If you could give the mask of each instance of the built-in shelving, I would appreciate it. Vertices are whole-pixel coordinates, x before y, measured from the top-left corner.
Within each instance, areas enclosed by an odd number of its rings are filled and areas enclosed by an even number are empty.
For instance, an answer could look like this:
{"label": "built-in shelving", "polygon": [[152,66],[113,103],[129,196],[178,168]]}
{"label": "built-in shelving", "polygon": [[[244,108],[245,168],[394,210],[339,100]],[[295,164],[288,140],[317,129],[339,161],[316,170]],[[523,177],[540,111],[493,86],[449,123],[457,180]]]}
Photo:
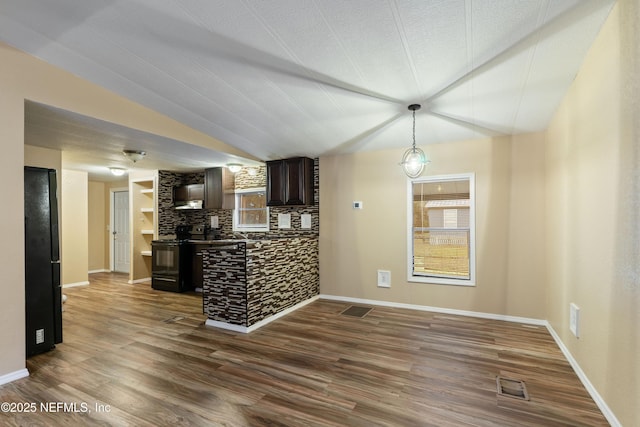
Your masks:
{"label": "built-in shelving", "polygon": [[157,220],[156,216],[157,208],[157,193],[156,189],[157,181],[157,172],[152,175],[138,175],[130,176],[131,211],[133,214],[133,227],[131,235],[132,244],[131,249],[131,270],[130,277],[131,281],[135,281],[145,279],[151,277],[151,258],[152,252],[151,243],[157,236]]}

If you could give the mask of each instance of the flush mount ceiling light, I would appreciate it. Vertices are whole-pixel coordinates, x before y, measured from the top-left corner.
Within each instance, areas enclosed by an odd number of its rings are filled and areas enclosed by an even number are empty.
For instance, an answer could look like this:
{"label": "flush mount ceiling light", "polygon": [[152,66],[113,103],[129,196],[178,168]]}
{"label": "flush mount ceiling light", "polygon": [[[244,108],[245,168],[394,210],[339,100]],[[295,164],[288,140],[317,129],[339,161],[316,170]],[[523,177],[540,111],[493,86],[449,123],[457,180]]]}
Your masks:
{"label": "flush mount ceiling light", "polygon": [[115,167],[110,167],[109,169],[111,173],[115,176],[121,176],[125,174],[127,169]]}
{"label": "flush mount ceiling light", "polygon": [[225,166],[231,171],[229,172],[235,173],[239,172],[242,168],[243,167],[242,164],[236,163],[229,163]]}
{"label": "flush mount ceiling light", "polygon": [[140,160],[146,155],[146,151],[132,150],[123,150],[123,155],[133,162],[134,163],[135,163]]}
{"label": "flush mount ceiling light", "polygon": [[416,147],[415,136],[415,112],[421,108],[421,105],[417,104],[408,105],[408,109],[413,112],[413,142],[412,147],[405,151],[400,164],[403,168],[406,175],[411,178],[416,178],[421,175],[426,164],[430,162],[423,151]]}

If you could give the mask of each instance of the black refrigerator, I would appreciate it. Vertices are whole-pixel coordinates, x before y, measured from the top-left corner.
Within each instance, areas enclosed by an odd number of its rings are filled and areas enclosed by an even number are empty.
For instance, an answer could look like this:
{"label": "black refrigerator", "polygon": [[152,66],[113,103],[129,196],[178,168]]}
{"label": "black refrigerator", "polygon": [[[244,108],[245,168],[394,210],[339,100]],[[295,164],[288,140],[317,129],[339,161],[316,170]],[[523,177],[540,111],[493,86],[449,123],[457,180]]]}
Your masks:
{"label": "black refrigerator", "polygon": [[62,343],[62,297],[59,250],[58,213],[56,170],[25,166],[24,174],[25,250],[26,355],[29,357],[53,349],[57,343]]}

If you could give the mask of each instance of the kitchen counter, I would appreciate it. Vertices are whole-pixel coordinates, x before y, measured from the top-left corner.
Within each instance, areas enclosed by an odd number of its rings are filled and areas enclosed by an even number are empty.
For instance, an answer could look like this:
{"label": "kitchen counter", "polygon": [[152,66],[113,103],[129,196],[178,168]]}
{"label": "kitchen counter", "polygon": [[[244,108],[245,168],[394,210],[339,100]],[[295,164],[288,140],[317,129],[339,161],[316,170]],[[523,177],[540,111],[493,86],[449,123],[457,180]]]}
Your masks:
{"label": "kitchen counter", "polygon": [[273,316],[319,295],[318,238],[314,236],[257,240],[247,239],[230,239],[207,241],[210,246],[202,249],[203,257],[203,288],[204,308],[209,320],[207,324],[241,330],[251,327]]}

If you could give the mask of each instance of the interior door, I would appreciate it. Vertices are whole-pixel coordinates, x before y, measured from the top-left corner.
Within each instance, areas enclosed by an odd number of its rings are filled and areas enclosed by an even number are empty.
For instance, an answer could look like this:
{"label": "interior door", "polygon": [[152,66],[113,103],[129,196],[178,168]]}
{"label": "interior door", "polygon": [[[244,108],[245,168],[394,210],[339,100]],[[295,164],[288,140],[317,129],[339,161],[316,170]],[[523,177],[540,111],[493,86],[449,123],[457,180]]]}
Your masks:
{"label": "interior door", "polygon": [[113,228],[112,233],[114,256],[114,271],[118,272],[129,273],[130,269],[130,241],[129,218],[129,196],[128,191],[117,191],[113,193]]}

